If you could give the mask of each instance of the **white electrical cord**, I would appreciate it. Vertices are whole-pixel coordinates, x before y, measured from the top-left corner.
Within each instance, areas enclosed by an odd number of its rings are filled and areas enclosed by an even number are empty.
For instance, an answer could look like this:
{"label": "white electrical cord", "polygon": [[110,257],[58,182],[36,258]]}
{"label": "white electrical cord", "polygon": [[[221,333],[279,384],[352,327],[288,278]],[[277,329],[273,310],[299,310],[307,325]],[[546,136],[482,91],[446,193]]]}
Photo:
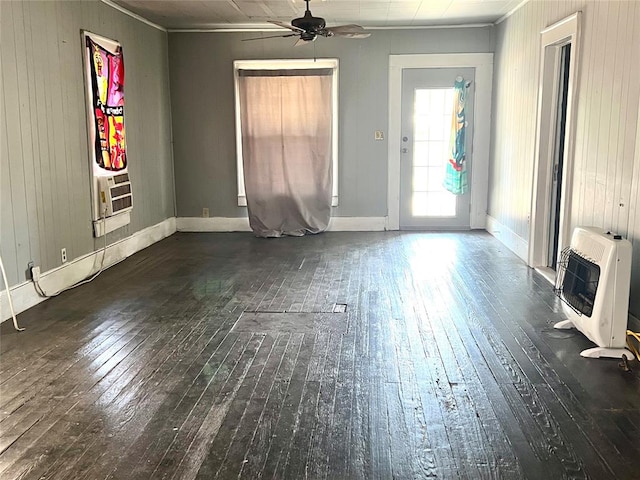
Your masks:
{"label": "white electrical cord", "polygon": [[5,285],[10,309],[12,317],[14,328],[18,331],[24,331],[24,328],[19,327],[13,306],[12,300],[11,293],[7,279],[5,270],[1,256],[0,259],[0,268],[4,284]]}
{"label": "white electrical cord", "polygon": [[102,252],[102,257],[100,267],[98,271],[91,277],[65,288],[58,291],[58,292],[51,294],[47,294],[44,290],[39,283],[39,280],[34,280],[34,284],[37,292],[43,297],[49,298],[57,296],[62,293],[88,283],[92,281],[100,275],[104,269],[104,263],[106,255],[107,245],[106,220],[106,206],[103,215],[101,218],[102,222],[104,242],[104,246]]}

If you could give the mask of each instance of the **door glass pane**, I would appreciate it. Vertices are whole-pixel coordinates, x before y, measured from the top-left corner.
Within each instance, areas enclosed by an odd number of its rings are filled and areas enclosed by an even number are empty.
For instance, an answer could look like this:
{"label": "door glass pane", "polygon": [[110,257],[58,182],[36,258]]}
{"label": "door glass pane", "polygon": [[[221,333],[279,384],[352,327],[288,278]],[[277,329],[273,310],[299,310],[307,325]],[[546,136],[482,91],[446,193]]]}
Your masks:
{"label": "door glass pane", "polygon": [[429,158],[431,154],[429,147],[431,142],[423,141],[419,141],[416,139],[414,140],[413,157],[413,167],[424,166],[429,166]]}
{"label": "door glass pane", "polygon": [[438,193],[443,191],[442,184],[443,169],[440,165],[435,167],[427,167],[428,171],[428,181],[426,190],[431,192]]}
{"label": "door glass pane", "polygon": [[412,217],[455,217],[457,197],[446,191],[442,185],[444,178],[446,163],[448,159],[449,137],[451,129],[454,89],[437,88],[433,89],[414,89],[414,129],[412,167]]}
{"label": "door glass pane", "polygon": [[413,192],[425,192],[429,191],[429,181],[430,183],[429,167],[419,166],[413,168],[413,176],[412,180],[413,188]]}
{"label": "door glass pane", "polygon": [[429,120],[427,116],[419,114],[416,111],[414,118],[414,128],[415,126],[414,135],[414,141],[419,142],[428,140],[429,124]]}
{"label": "door glass pane", "polygon": [[414,192],[412,196],[412,211],[414,216],[419,217],[454,217],[456,214],[455,207],[456,209],[455,196],[449,192],[446,191],[442,192]]}
{"label": "door glass pane", "polygon": [[[441,166],[441,168],[448,158],[448,150],[449,146],[448,141],[432,141],[428,143],[428,148],[429,152],[428,156],[429,160],[428,165],[433,166]],[[444,173],[444,167],[443,170]]]}
{"label": "door glass pane", "polygon": [[428,196],[427,192],[416,192],[414,191],[412,195],[412,212],[413,216],[428,216]]}
{"label": "door glass pane", "polygon": [[430,192],[430,204],[429,211],[431,216],[440,216],[444,217],[449,216],[455,216],[456,212],[456,196],[449,192],[444,190],[437,192]]}

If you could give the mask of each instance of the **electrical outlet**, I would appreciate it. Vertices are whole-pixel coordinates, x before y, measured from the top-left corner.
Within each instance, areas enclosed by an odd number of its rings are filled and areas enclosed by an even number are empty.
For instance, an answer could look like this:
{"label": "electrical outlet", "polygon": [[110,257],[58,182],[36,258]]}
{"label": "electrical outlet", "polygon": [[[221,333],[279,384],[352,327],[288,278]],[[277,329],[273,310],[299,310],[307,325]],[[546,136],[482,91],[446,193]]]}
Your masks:
{"label": "electrical outlet", "polygon": [[66,248],[62,248],[61,251],[61,257],[62,263],[66,263],[67,261],[67,255]]}
{"label": "electrical outlet", "polygon": [[32,279],[34,282],[38,282],[40,278],[40,267],[38,266],[33,266],[31,269],[31,275]]}
{"label": "electrical outlet", "polygon": [[209,216],[209,209],[205,207],[202,210],[202,217],[204,218],[208,218]]}

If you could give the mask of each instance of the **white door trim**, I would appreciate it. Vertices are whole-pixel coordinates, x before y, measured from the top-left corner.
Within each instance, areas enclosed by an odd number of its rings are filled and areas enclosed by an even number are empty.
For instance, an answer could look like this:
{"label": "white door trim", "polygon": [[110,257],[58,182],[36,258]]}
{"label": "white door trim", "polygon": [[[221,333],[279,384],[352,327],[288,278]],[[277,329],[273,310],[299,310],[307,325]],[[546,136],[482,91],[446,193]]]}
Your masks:
{"label": "white door trim", "polygon": [[400,185],[401,127],[402,70],[412,68],[433,68],[472,67],[476,69],[475,75],[474,124],[472,144],[473,164],[471,176],[471,197],[470,228],[483,230],[486,226],[486,219],[488,192],[491,107],[493,60],[493,53],[472,53],[468,54],[437,54],[389,55],[389,119],[388,154],[388,230],[399,230]]}
{"label": "white door trim", "polygon": [[567,44],[571,43],[571,55],[569,69],[565,138],[565,148],[563,164],[560,209],[558,252],[570,242],[570,223],[569,219],[571,206],[572,176],[575,151],[575,129],[576,95],[578,83],[578,75],[580,48],[580,29],[581,11],[576,13],[548,27],[541,32],[539,79],[536,133],[529,237],[528,264],[532,267],[545,267],[547,263],[547,253],[548,249],[551,176],[551,155],[553,155],[553,142],[550,135],[542,133],[543,125],[555,125],[555,117],[557,101],[556,86],[550,79],[557,78],[557,63],[552,67],[545,68],[553,58],[557,57],[559,48]]}

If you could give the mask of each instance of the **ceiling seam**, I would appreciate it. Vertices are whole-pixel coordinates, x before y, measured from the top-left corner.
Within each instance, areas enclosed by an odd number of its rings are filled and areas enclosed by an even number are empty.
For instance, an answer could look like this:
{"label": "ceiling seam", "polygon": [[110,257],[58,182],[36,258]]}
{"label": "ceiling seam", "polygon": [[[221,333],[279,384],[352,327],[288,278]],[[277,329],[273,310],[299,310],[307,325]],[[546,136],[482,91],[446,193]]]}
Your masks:
{"label": "ceiling seam", "polygon": [[147,19],[138,14],[135,13],[117,4],[110,0],[99,0],[103,3],[139,21],[164,32],[169,32],[166,28]]}
{"label": "ceiling seam", "polygon": [[528,0],[523,0],[523,1],[510,11],[496,21],[493,25],[497,26],[499,24],[514,14],[527,3],[530,1]]}

